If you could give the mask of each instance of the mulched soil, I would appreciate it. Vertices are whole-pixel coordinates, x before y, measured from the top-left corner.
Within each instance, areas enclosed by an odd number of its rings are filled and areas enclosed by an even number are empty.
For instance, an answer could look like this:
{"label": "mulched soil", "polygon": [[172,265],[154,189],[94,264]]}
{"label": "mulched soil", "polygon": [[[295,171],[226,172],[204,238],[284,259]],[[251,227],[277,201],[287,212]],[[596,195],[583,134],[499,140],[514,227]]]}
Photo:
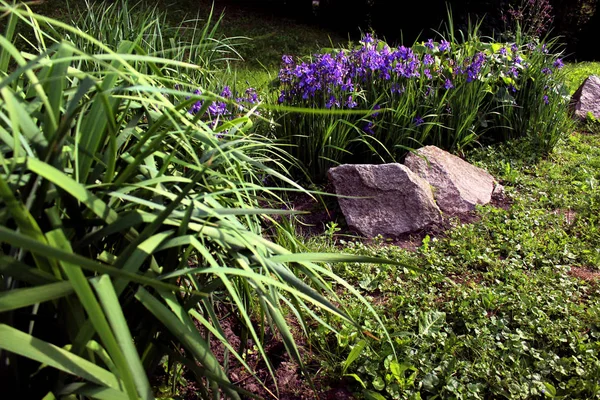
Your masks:
{"label": "mulched soil", "polygon": [[[345,382],[331,381],[319,374],[319,365],[316,363],[303,335],[299,333],[299,326],[292,320],[288,321],[296,340],[296,344],[299,349],[306,367],[313,381],[313,387],[303,375],[298,363],[291,359],[286,350],[280,336],[267,327],[264,333],[265,344],[263,345],[267,357],[271,362],[277,381],[277,388],[262,357],[254,348],[254,342],[251,338],[247,340],[246,348],[251,350],[246,353],[245,362],[257,373],[254,377],[231,353],[227,353],[228,375],[231,382],[239,387],[265,399],[296,400],[316,399],[320,400],[347,399],[354,399]],[[223,306],[216,311],[220,319],[221,326],[228,341],[234,349],[238,350],[241,342],[240,322],[236,318],[231,310]],[[188,383],[184,386],[178,386],[179,398],[190,400],[199,398],[199,387],[190,371],[185,371],[184,376]],[[221,364],[225,362],[226,350],[222,343],[212,335],[210,341],[211,350]],[[153,381],[153,387],[165,386],[167,374],[159,374]],[[197,327],[204,337],[206,329],[197,322]]]}

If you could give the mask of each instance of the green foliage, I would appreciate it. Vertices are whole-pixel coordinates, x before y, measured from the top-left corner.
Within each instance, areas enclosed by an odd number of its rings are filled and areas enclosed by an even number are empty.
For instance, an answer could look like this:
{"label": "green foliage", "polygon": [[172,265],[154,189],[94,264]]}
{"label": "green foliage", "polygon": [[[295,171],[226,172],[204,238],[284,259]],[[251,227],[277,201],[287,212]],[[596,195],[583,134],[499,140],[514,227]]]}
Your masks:
{"label": "green foliage", "polygon": [[[471,224],[457,225],[442,236],[426,239],[416,252],[408,252],[397,247],[351,241],[337,244],[347,252],[368,256],[384,257],[425,269],[429,274],[418,275],[394,266],[344,264],[334,267],[334,271],[351,282],[375,305],[396,345],[397,362],[386,343],[368,337],[366,346],[352,330],[341,327],[338,335],[315,333],[311,341],[323,354],[323,365],[333,375],[345,375],[355,391],[367,398],[405,399],[434,398],[597,398],[600,394],[600,288],[597,281],[583,281],[575,272],[582,269],[600,276],[600,202],[600,136],[574,133],[546,159],[534,158],[531,143],[523,140],[483,148],[469,154],[469,160],[487,169],[501,180],[513,204],[508,210],[487,206],[478,209],[479,220]],[[374,321],[357,305],[350,313],[368,330]],[[322,251],[335,245],[323,238],[312,240],[309,247]]]}
{"label": "green foliage", "polygon": [[279,75],[278,100],[284,107],[278,109],[276,135],[290,147],[290,152],[304,164],[310,178],[324,181],[328,168],[343,163],[374,163],[400,161],[409,149],[431,144],[452,151],[464,151],[478,143],[527,137],[541,153],[548,153],[572,127],[567,112],[568,98],[563,88],[562,61],[551,51],[555,43],[522,42],[518,37],[516,43],[499,43],[485,41],[478,36],[478,25],[460,37],[451,28],[447,34],[449,41],[417,43],[410,49],[403,47],[393,48],[366,35],[359,47],[327,51],[310,60],[294,62],[286,56]]}
{"label": "green foliage", "polygon": [[[142,1],[133,4],[128,0],[91,2],[86,0],[84,4],[76,6],[70,14],[70,23],[115,52],[122,41],[130,41],[137,44],[137,52],[150,57],[157,57],[183,63],[195,65],[199,68],[190,69],[175,62],[171,63],[167,69],[163,69],[162,73],[203,86],[208,86],[216,73],[227,68],[230,61],[239,60],[240,56],[235,49],[244,39],[237,37],[223,37],[218,31],[223,15],[214,22],[212,8],[205,19],[189,19],[179,22],[177,26],[170,26],[167,12],[157,4],[150,5]],[[65,38],[72,41],[78,49],[91,55],[99,49],[83,35],[59,31],[59,34],[64,34]],[[147,66],[149,70],[141,72],[152,73],[151,65],[140,63],[132,63],[138,70],[143,66]]]}
{"label": "green foliage", "polygon": [[585,79],[591,75],[596,75],[600,76],[600,62],[581,62],[579,63],[570,63],[566,64],[565,68],[566,82],[567,88],[570,94],[573,94],[579,87],[583,83]]}
{"label": "green foliage", "polygon": [[588,112],[587,116],[586,114],[586,119],[584,123],[585,129],[589,132],[595,134],[600,134],[600,119],[596,118],[591,112]]}
{"label": "green foliage", "polygon": [[[249,396],[229,380],[227,366],[234,361],[255,375],[254,367],[245,363],[245,344],[235,349],[225,336],[220,320],[223,304],[230,308],[243,337],[250,339],[274,381],[274,371],[263,345],[265,328],[277,333],[291,357],[305,370],[288,323],[288,311],[298,318],[304,333],[313,310],[321,309],[352,324],[329,282],[333,280],[357,294],[348,284],[314,262],[345,260],[341,255],[295,254],[261,237],[262,222],[286,211],[259,208],[259,198],[274,191],[260,185],[264,174],[302,189],[266,164],[278,165],[277,149],[252,131],[251,112],[227,123],[228,137],[222,137],[187,109],[201,98],[207,108],[217,96],[208,92],[200,96],[173,88],[187,86],[202,66],[152,55],[144,45],[145,32],[158,26],[162,18],[143,19],[136,36],[114,37],[115,43],[104,43],[74,27],[33,13],[24,5],[16,6],[1,2],[0,13],[7,19],[5,35],[0,36],[0,255],[1,365],[15,385],[7,388],[27,397],[153,398],[152,373],[164,363],[176,377],[184,366],[196,384],[199,398]],[[32,31],[38,53],[23,52],[14,45],[17,20]],[[202,60],[211,60],[213,47],[198,46],[195,54]],[[213,354],[215,341],[232,357],[222,362]],[[68,32],[70,40],[51,36],[57,32]],[[210,30],[202,40],[214,42]]]}

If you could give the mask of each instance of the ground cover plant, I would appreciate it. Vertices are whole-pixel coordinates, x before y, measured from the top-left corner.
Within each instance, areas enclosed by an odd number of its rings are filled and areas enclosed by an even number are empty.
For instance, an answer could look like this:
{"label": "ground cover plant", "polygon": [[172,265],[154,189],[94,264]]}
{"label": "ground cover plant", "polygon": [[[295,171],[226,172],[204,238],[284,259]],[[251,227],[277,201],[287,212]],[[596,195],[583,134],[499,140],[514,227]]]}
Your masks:
{"label": "ground cover plant", "polygon": [[584,81],[587,77],[591,75],[595,75],[600,76],[600,63],[596,62],[583,62],[581,63],[570,63],[566,65],[565,78],[566,76],[566,83],[570,94],[574,93]]}
{"label": "ground cover plant", "polygon": [[[360,266],[351,263],[334,266],[333,270],[353,283],[376,307],[395,342],[399,363],[390,358],[391,350],[385,343],[369,338],[361,338],[342,328],[336,337],[317,331],[310,342],[322,352],[325,366],[334,374],[345,377],[347,383],[368,399],[456,398],[460,399],[507,398],[569,398],[586,399],[600,397],[600,232],[598,223],[600,191],[600,136],[575,132],[546,159],[535,158],[535,150],[522,140],[469,152],[468,159],[489,170],[502,181],[512,204],[504,209],[489,205],[478,209],[479,220],[463,225],[454,220],[455,227],[442,236],[425,238],[414,252],[381,241],[369,243],[340,235],[314,238],[309,245],[312,250],[331,251],[342,249],[358,254],[390,258],[421,268],[428,273],[416,274],[386,266]],[[357,304],[352,313],[367,329],[373,322]]]}

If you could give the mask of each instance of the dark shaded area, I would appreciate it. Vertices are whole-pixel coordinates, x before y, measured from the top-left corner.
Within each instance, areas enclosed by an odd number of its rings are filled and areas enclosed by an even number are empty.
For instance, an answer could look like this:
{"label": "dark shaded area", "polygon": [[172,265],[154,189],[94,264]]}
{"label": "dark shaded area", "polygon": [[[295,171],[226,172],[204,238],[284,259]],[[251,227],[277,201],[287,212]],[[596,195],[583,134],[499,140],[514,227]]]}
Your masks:
{"label": "dark shaded area", "polygon": [[[343,37],[349,34],[352,39],[357,39],[362,31],[373,29],[388,41],[410,45],[417,39],[425,39],[436,36],[433,30],[443,30],[443,23],[448,22],[448,6],[452,11],[455,28],[465,30],[469,23],[482,19],[481,34],[498,37],[505,28],[503,16],[507,16],[510,5],[517,8],[523,1],[528,2],[533,0],[437,0],[418,1],[398,0],[214,0],[216,13],[236,11],[243,13],[245,10],[256,16],[257,24],[261,23],[260,19],[263,15],[267,20],[275,18],[291,18],[299,22],[317,25],[338,31]],[[600,0],[549,0],[553,10],[554,20],[550,34],[559,37],[561,42],[565,44],[565,54],[569,60],[588,61],[600,60],[600,47],[596,42],[600,35]],[[207,0],[160,0],[160,3],[173,3],[173,12],[178,13],[185,12],[193,16],[199,9],[209,9],[213,1]],[[66,12],[66,0],[53,0],[39,3],[34,8],[38,13],[55,15],[58,9]],[[69,4],[76,4],[83,0],[71,0]]]}
{"label": "dark shaded area", "polygon": [[[507,15],[510,5],[518,6],[522,0],[433,0],[423,1],[389,0],[290,0],[283,1],[269,0],[220,0],[216,5],[227,4],[259,10],[272,14],[290,17],[302,22],[313,23],[337,30],[354,38],[358,37],[361,31],[373,29],[382,37],[394,42],[400,42],[409,45],[418,39],[426,39],[436,34],[432,30],[443,30],[443,24],[448,21],[448,8],[451,8],[455,27],[463,30],[472,22],[482,19],[481,34],[498,37],[505,27],[503,16]],[[568,57],[579,61],[600,59],[600,47],[594,43],[600,35],[600,13],[598,13],[598,0],[550,0],[554,13],[554,25],[550,35],[559,37],[566,47],[565,53]]]}

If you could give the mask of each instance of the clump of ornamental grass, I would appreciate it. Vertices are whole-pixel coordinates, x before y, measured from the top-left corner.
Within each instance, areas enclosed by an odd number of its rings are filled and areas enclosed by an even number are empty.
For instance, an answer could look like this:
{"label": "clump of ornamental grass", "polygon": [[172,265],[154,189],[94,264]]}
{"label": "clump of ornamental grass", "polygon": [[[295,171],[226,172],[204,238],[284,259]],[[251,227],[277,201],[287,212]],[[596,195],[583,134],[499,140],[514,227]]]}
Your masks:
{"label": "clump of ornamental grass", "polygon": [[279,124],[276,135],[291,146],[290,152],[302,161],[313,179],[322,179],[329,167],[346,162],[361,163],[399,161],[409,149],[431,144],[453,151],[460,151],[488,138],[524,136],[534,133],[549,151],[564,129],[561,120],[547,126],[546,116],[562,113],[566,103],[556,85],[561,82],[554,73],[562,67],[562,61],[542,43],[519,44],[487,42],[478,37],[475,29],[464,41],[459,42],[454,35],[450,35],[451,41],[430,39],[409,47],[401,46],[393,48],[368,34],[363,37],[358,47],[313,55],[310,59],[298,60],[286,55],[279,74],[279,104],[283,106],[277,116]]}
{"label": "clump of ornamental grass", "polygon": [[[96,39],[116,52],[122,41],[131,41],[137,44],[135,52],[145,56],[175,60],[167,69],[159,69],[151,63],[133,63],[139,68],[144,67],[148,68],[148,73],[155,73],[159,71],[157,78],[162,75],[173,76],[193,82],[209,85],[214,79],[217,72],[228,66],[229,61],[241,59],[236,49],[245,39],[240,37],[223,37],[217,34],[223,15],[216,16],[211,12],[204,18],[199,17],[184,20],[177,26],[172,26],[167,23],[167,13],[159,9],[157,5],[142,0],[134,2],[128,0],[98,1],[85,0],[82,4],[78,4],[70,10],[71,24],[86,34]],[[62,35],[76,44],[78,48],[89,53],[98,52],[98,47],[83,36],[48,25],[48,31],[57,30],[57,35]],[[191,71],[176,62],[192,63],[202,68]]]}
{"label": "clump of ornamental grass", "polygon": [[[277,334],[292,359],[307,373],[288,320],[295,317],[302,332],[307,335],[317,308],[329,312],[331,320],[342,320],[369,334],[351,320],[336,292],[343,287],[358,296],[371,311],[373,307],[353,288],[320,263],[345,259],[339,254],[296,254],[262,237],[262,223],[288,211],[261,209],[258,198],[277,189],[263,186],[260,180],[266,173],[300,189],[284,174],[267,166],[278,163],[276,147],[260,139],[251,128],[252,110],[245,112],[214,125],[208,118],[223,109],[224,97],[203,89],[202,94],[172,88],[185,88],[198,65],[140,54],[140,37],[120,42],[115,49],[73,27],[30,12],[26,5],[15,6],[0,0],[0,16],[6,19],[6,32],[0,36],[0,345],[0,375],[12,383],[6,389],[8,398],[155,398],[153,376],[161,365],[168,365],[169,372],[187,369],[186,379],[195,381],[195,396],[204,399],[253,397],[228,374],[231,363],[244,367],[257,385],[267,385],[257,377],[256,366],[247,362],[250,351],[259,355],[261,365],[276,382],[275,368],[264,347],[266,327]],[[241,346],[230,343],[222,329],[222,309],[232,310],[230,316],[239,323]],[[19,49],[15,35],[18,21],[37,38],[35,54]],[[90,43],[83,51],[75,42],[52,34],[61,30]],[[222,364],[213,352],[217,342],[228,355]],[[193,73],[165,78],[175,65]],[[238,106],[246,109],[255,96],[247,92]],[[316,323],[332,328],[326,318],[316,317]],[[220,128],[228,130],[225,138],[219,138]]]}

